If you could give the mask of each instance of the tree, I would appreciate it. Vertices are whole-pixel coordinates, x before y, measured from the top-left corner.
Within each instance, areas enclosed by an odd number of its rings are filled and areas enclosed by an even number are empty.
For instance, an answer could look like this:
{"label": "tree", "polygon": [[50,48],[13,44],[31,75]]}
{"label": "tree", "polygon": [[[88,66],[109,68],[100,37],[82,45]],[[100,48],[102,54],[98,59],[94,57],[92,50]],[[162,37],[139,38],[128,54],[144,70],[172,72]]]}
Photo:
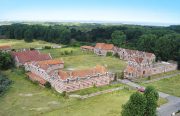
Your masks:
{"label": "tree", "polygon": [[32,29],[27,29],[24,34],[24,40],[27,42],[32,42],[33,40],[33,33]]}
{"label": "tree", "polygon": [[121,107],[123,108],[121,113],[122,115],[123,116],[144,116],[146,105],[147,101],[144,95],[138,92],[135,93],[130,96],[130,97],[129,101],[124,105]]}
{"label": "tree", "polygon": [[156,109],[158,105],[157,104],[159,97],[159,95],[155,88],[153,86],[149,86],[147,87],[146,88],[144,94],[145,97],[147,101],[146,107],[145,116],[156,116]]}
{"label": "tree", "polygon": [[10,54],[5,52],[0,52],[0,68],[1,70],[5,70],[12,67],[13,65],[14,67],[14,63],[12,58]]}
{"label": "tree", "polygon": [[141,36],[138,41],[137,45],[138,49],[143,51],[154,52],[155,44],[157,39],[156,35],[152,34],[145,34]]}
{"label": "tree", "polygon": [[124,32],[120,31],[114,31],[111,36],[112,40],[112,43],[117,46],[119,46],[119,47],[125,43],[126,39],[126,34],[125,36]]}

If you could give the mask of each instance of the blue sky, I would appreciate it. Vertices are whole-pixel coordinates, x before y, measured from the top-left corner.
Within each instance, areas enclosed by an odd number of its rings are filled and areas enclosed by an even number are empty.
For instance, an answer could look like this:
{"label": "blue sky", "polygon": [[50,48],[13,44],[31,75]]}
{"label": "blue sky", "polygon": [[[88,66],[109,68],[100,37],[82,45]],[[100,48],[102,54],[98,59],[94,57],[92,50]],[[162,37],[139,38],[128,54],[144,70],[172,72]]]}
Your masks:
{"label": "blue sky", "polygon": [[23,21],[21,20],[36,21],[73,21],[71,20],[78,21],[108,21],[119,22],[123,21],[128,22],[142,22],[163,23],[180,24],[180,0],[0,0],[0,20],[3,21],[5,20],[10,21],[16,20]]}

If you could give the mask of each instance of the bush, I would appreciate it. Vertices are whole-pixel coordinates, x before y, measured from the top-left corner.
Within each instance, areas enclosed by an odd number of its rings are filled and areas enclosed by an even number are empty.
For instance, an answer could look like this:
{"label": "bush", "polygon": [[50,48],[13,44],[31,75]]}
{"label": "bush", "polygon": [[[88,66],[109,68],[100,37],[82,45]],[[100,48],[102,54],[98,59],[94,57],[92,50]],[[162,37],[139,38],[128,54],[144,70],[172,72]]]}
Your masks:
{"label": "bush", "polygon": [[68,51],[64,51],[64,55],[69,55],[69,52]]}
{"label": "bush", "polygon": [[122,72],[118,72],[116,73],[115,74],[115,78],[118,79],[124,79],[124,73]]}
{"label": "bush", "polygon": [[35,50],[35,48],[30,48],[30,50]]}
{"label": "bush", "polygon": [[51,84],[48,82],[46,82],[44,86],[47,88],[51,88]]}
{"label": "bush", "polygon": [[53,47],[49,46],[46,46],[43,48],[47,49],[51,49]]}
{"label": "bush", "polygon": [[64,98],[69,98],[69,96],[67,92],[65,90],[64,92],[63,90],[62,95]]}
{"label": "bush", "polygon": [[149,87],[146,87],[144,94],[142,94],[138,92],[135,93],[131,95],[131,96],[128,102],[124,105],[123,106],[122,113],[121,111],[122,116],[156,116],[156,109],[158,105],[157,104],[159,97],[159,95],[155,88],[151,86],[147,86]]}
{"label": "bush", "polygon": [[106,56],[112,56],[114,54],[112,52],[108,52],[107,51]]}
{"label": "bush", "polygon": [[4,70],[14,67],[14,63],[13,59],[9,53],[4,52],[0,52],[0,69],[3,70]]}
{"label": "bush", "polygon": [[130,97],[129,101],[124,105],[121,107],[123,108],[121,113],[122,115],[123,116],[144,116],[146,105],[147,101],[144,95],[138,92],[134,93],[130,96]]}
{"label": "bush", "polygon": [[3,75],[0,75],[0,96],[4,94],[3,93],[7,90],[9,86],[12,82],[12,81],[7,78]]}
{"label": "bush", "polygon": [[119,54],[117,53],[116,53],[113,55],[117,58],[119,58]]}
{"label": "bush", "polygon": [[151,76],[148,76],[148,80],[151,80]]}

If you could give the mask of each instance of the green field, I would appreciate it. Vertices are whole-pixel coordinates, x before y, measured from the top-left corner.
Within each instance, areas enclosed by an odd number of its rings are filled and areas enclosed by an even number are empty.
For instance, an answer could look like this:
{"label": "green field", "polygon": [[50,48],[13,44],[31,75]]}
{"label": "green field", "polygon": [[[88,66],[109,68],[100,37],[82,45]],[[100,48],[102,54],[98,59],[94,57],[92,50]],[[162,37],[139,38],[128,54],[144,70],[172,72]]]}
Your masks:
{"label": "green field", "polygon": [[148,77],[139,78],[134,81],[138,83],[144,83],[142,82],[151,80],[156,79],[170,75],[178,73],[180,73],[180,71],[178,70],[173,70],[175,71],[171,71],[163,73],[157,74],[150,76],[150,80]]}
{"label": "green field", "polygon": [[46,46],[50,46],[57,45],[57,44],[50,43],[43,41],[39,41],[35,40],[32,42],[28,43],[23,40],[8,39],[0,39],[0,46],[3,45],[11,45],[13,49],[28,48],[37,48]]}
{"label": "green field", "polygon": [[[51,53],[52,57],[55,58],[63,59],[65,63],[65,69],[84,69],[91,68],[97,65],[102,65],[108,67],[106,68],[113,72],[122,72],[126,66],[126,63],[123,61],[117,58],[113,57],[101,57],[96,55],[92,53],[83,52],[79,49],[81,48],[76,48],[68,47],[70,48],[65,48],[49,50],[42,50],[43,53]],[[72,51],[72,53],[68,55],[63,55],[61,54],[65,52],[63,51]]]}
{"label": "green field", "polygon": [[154,82],[146,84],[142,84],[145,86],[151,85],[157,88],[158,90],[163,92],[166,93],[180,97],[180,75],[170,78],[164,79]]}

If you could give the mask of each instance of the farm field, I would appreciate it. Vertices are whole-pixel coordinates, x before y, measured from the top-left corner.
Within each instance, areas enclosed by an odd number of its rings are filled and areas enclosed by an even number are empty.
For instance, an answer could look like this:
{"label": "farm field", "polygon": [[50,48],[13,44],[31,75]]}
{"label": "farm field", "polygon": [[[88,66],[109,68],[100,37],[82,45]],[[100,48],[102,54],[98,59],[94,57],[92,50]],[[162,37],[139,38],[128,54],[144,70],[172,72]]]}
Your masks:
{"label": "farm field", "polygon": [[47,42],[38,40],[39,41],[35,40],[34,41],[29,43],[24,41],[25,40],[21,40],[9,39],[0,39],[0,46],[3,45],[11,45],[13,49],[28,48],[37,48],[46,46],[50,46],[57,45],[57,44]]}
{"label": "farm field", "polygon": [[151,85],[158,89],[158,90],[163,92],[166,93],[176,96],[180,97],[180,88],[179,90],[180,86],[180,83],[179,85],[180,81],[180,75],[176,75],[178,76],[175,76],[171,78],[164,79],[154,82],[146,84],[142,84],[145,86]]}

